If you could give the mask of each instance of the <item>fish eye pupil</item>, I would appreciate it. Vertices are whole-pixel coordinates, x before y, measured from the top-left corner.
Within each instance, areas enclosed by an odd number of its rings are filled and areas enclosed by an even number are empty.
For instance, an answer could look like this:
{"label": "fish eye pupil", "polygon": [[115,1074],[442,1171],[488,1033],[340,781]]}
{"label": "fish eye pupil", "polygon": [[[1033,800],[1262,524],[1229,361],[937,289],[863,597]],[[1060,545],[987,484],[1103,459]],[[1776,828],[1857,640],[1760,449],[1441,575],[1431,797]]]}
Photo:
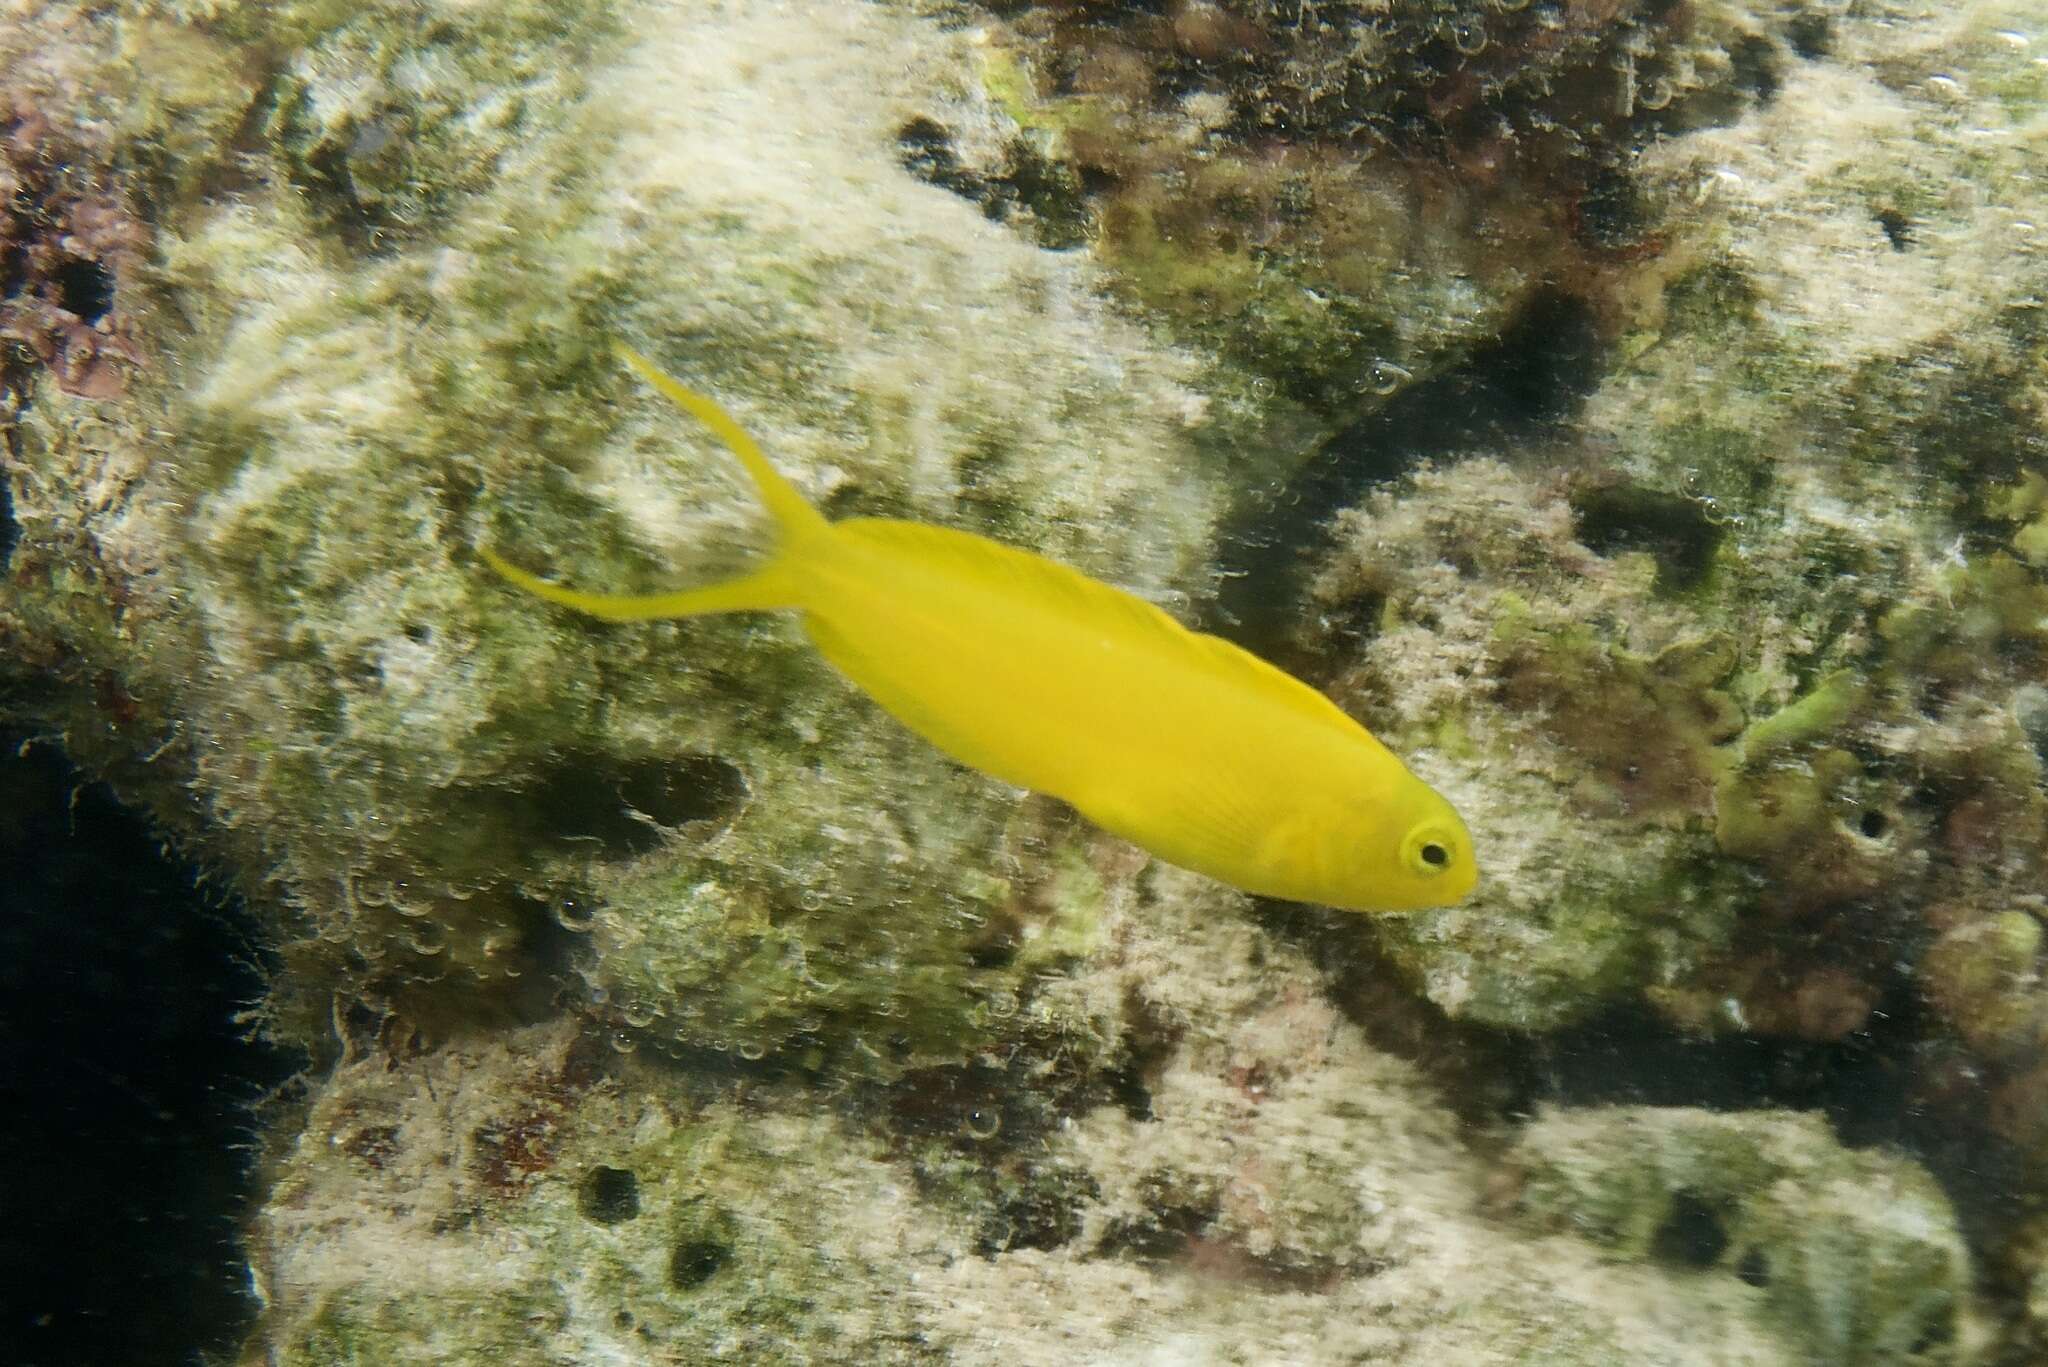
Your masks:
{"label": "fish eye pupil", "polygon": [[1444,868],[1449,862],[1449,853],[1444,845],[1434,842],[1422,844],[1419,850],[1419,856],[1425,864],[1435,869]]}

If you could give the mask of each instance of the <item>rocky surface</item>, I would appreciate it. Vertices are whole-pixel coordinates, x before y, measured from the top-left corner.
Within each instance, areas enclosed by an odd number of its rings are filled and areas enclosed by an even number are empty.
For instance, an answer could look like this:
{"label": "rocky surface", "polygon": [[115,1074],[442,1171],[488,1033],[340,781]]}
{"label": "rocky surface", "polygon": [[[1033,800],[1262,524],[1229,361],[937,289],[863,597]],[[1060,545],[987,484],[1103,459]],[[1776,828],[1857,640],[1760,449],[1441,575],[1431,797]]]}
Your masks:
{"label": "rocky surface", "polygon": [[[20,5],[0,17],[0,381],[8,400],[0,545],[0,708],[112,781],[252,902],[279,955],[264,1022],[313,1058],[303,1100],[270,1113],[274,1183],[251,1240],[266,1303],[251,1360],[1254,1361],[2023,1362],[2043,1344],[2048,992],[2041,984],[2048,535],[2039,252],[2048,40],[2028,4],[1270,3],[188,4]],[[1480,840],[1481,891],[1458,908],[1384,920],[1249,904],[941,759],[849,690],[775,617],[606,629],[516,595],[479,569],[479,544],[593,587],[644,588],[721,574],[760,542],[759,521],[727,460],[612,363],[619,336],[723,400],[830,513],[913,516],[1033,546],[1256,646],[1325,688],[1456,801]],[[1656,1106],[1595,1107],[1528,1061],[1618,1015],[1620,1056],[1661,1041],[1873,1061],[1859,1095],[1756,1095],[1829,1111],[1716,1111],[1666,1076]],[[1891,1192],[1881,1219],[1845,1193]]]}

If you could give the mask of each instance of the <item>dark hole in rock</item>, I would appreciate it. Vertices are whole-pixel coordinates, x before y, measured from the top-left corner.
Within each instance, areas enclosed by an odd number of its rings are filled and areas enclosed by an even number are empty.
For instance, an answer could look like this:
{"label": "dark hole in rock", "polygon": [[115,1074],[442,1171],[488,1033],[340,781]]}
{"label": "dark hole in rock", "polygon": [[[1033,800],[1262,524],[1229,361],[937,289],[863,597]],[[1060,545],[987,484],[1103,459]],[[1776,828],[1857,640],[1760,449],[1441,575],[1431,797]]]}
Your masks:
{"label": "dark hole in rock", "polygon": [[1893,250],[1903,253],[1913,245],[1914,239],[1911,222],[1907,216],[1894,209],[1884,209],[1875,216]]}
{"label": "dark hole in rock", "polygon": [[677,1290],[691,1290],[703,1285],[732,1261],[733,1249],[721,1240],[707,1236],[688,1238],[677,1243],[672,1252],[669,1264],[669,1282]]}
{"label": "dark hole in rock", "polygon": [[1736,43],[1729,53],[1734,77],[1738,85],[1754,94],[1760,102],[1769,103],[1779,91],[1782,83],[1776,46],[1770,40],[1759,35],[1751,35]]}
{"label": "dark hole in rock", "polygon": [[1884,812],[1872,809],[1864,811],[1858,822],[1859,831],[1867,838],[1876,839],[1882,837],[1888,828],[1888,820]]}
{"label": "dark hole in rock", "polygon": [[1052,1251],[1070,1242],[1081,1233],[1080,1201],[1050,1190],[1027,1190],[1003,1202],[978,1225],[974,1250],[980,1257],[991,1258],[1003,1253],[1024,1250]]}
{"label": "dark hole in rock", "polygon": [[730,818],[744,799],[748,788],[739,767],[715,755],[689,755],[678,758],[623,761],[586,752],[570,752],[556,764],[543,783],[529,794],[535,819],[556,841],[594,840],[623,855],[643,854],[659,847],[663,838],[660,828]]}
{"label": "dark hole in rock", "polygon": [[1805,12],[1793,17],[1787,25],[1786,35],[1794,53],[1804,60],[1821,60],[1832,52],[1833,36],[1829,18],[1824,14]]}
{"label": "dark hole in rock", "polygon": [[1864,1027],[1836,1041],[1822,1043],[1748,1035],[1705,1038],[1686,1033],[1641,1006],[1612,1009],[1584,1022],[1536,1037],[1475,1030],[1464,1049],[1497,1051],[1485,1114],[1505,1120],[1544,1104],[1575,1107],[1605,1105],[1700,1106],[1729,1111],[1791,1107],[1825,1114],[1842,1143],[1854,1149],[1888,1145],[1912,1153],[1944,1184],[1966,1230],[1976,1230],[1979,1246],[1991,1246],[2015,1224],[2026,1201],[2028,1161],[2020,1150],[1991,1131],[1986,1107],[1930,1107],[1925,1100],[1925,1072],[1899,1063],[1914,1056],[1942,1026],[1915,978],[1891,979]]}
{"label": "dark hole in rock", "polygon": [[1191,1242],[1211,1226],[1219,1213],[1214,1202],[1195,1206],[1168,1205],[1146,1211],[1147,1218],[1115,1221],[1105,1232],[1101,1241],[1101,1253],[1112,1256],[1128,1256],[1143,1260],[1159,1260],[1172,1258],[1183,1253]]}
{"label": "dark hole in rock", "polygon": [[[1029,212],[1028,230],[1039,245],[1051,250],[1070,250],[1087,244],[1095,222],[1082,178],[1066,163],[1048,159],[1031,144],[1019,138],[1009,145],[1004,171],[995,183],[1003,200]],[[998,202],[985,205],[991,217],[1000,217],[1005,203]]]}
{"label": "dark hole in rock", "polygon": [[80,258],[69,258],[58,265],[52,276],[58,290],[58,305],[89,324],[97,322],[111,311],[115,296],[115,282],[111,272],[96,261]]}
{"label": "dark hole in rock", "polygon": [[1769,1260],[1761,1249],[1751,1248],[1742,1256],[1735,1269],[1737,1277],[1746,1284],[1761,1289],[1769,1286],[1771,1279]]}
{"label": "dark hole in rock", "polygon": [[1653,1237],[1651,1253],[1658,1261],[1677,1266],[1703,1268],[1713,1265],[1727,1248],[1729,1240],[1717,1210],[1694,1193],[1681,1189],[1672,1195],[1670,1208]]}
{"label": "dark hole in rock", "polygon": [[739,767],[715,754],[689,755],[673,761],[630,765],[620,784],[621,797],[662,824],[674,826],[729,817],[747,796],[748,787]]}
{"label": "dark hole in rock", "polygon": [[18,538],[17,526],[13,513],[10,482],[4,475],[0,475],[0,571],[5,571]]}
{"label": "dark hole in rock", "polygon": [[1911,1355],[1917,1357],[1954,1342],[1956,1334],[1952,1308],[1936,1311],[1937,1318],[1925,1326],[1915,1340],[1909,1351]]}
{"label": "dark hole in rock", "polygon": [[1585,245],[1612,251],[1622,251],[1641,245],[1650,230],[1650,218],[1636,180],[1619,168],[1605,168],[1595,173],[1579,200],[1573,228],[1575,237]]}
{"label": "dark hole in rock", "polygon": [[1129,1118],[1140,1123],[1154,1120],[1152,1093],[1146,1081],[1146,1073],[1138,1066],[1132,1063],[1111,1074],[1108,1079],[1111,1101]]}
{"label": "dark hole in rock", "polygon": [[1656,587],[1663,591],[1683,591],[1694,587],[1707,575],[1723,532],[1700,502],[1682,495],[1630,485],[1614,485],[1582,492],[1572,498],[1580,542],[1603,557],[1637,551],[1649,553],[1657,562]]}
{"label": "dark hole in rock", "polygon": [[637,1176],[629,1170],[607,1166],[597,1166],[584,1177],[578,1192],[578,1208],[586,1218],[603,1225],[618,1224],[636,1217],[640,1210]]}
{"label": "dark hole in rock", "polygon": [[918,179],[980,203],[987,198],[988,188],[984,180],[961,165],[952,147],[952,134],[931,118],[919,116],[906,121],[898,130],[898,158],[901,165]]}
{"label": "dark hole in rock", "polygon": [[1386,609],[1386,595],[1366,590],[1336,605],[1325,613],[1322,624],[1332,642],[1346,655],[1353,655],[1379,636]]}
{"label": "dark hole in rock", "polygon": [[1015,960],[1020,950],[1019,938],[1013,929],[1006,929],[998,933],[984,937],[968,946],[966,953],[970,965],[978,969],[997,969],[1009,967]]}

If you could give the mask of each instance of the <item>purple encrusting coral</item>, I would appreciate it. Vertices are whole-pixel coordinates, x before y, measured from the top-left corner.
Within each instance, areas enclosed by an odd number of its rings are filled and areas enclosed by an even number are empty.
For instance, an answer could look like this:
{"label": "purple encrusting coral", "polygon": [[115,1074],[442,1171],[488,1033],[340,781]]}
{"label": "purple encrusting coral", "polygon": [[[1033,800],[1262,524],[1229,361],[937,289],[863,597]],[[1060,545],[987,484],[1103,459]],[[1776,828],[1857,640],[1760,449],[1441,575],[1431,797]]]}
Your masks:
{"label": "purple encrusting coral", "polygon": [[32,105],[15,104],[0,84],[0,342],[14,343],[17,356],[46,369],[65,392],[90,399],[117,399],[144,355],[123,302],[123,285],[132,283],[149,247],[150,231],[122,202],[125,189],[108,169],[95,163],[80,140],[66,135]]}

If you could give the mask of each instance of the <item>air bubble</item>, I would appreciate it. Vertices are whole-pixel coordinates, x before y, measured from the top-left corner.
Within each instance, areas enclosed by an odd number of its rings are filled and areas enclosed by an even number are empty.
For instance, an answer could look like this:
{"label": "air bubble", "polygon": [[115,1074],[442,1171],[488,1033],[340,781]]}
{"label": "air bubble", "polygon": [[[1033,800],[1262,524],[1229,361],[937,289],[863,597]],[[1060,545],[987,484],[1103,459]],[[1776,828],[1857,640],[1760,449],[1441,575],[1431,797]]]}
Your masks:
{"label": "air bubble", "polygon": [[636,1029],[644,1029],[650,1025],[659,1013],[656,1007],[644,1002],[635,1002],[622,1009],[621,1017],[626,1024]]}
{"label": "air bubble", "polygon": [[1457,51],[1466,56],[1477,56],[1487,48],[1489,39],[1484,24],[1475,19],[1454,21],[1450,26],[1450,41]]}
{"label": "air bubble", "polygon": [[994,1108],[978,1108],[968,1112],[962,1122],[962,1131],[967,1137],[979,1141],[986,1141],[995,1137],[1001,1129],[1001,1116]]}
{"label": "air bubble", "polygon": [[1651,111],[1661,110],[1669,106],[1673,99],[1675,92],[1672,84],[1668,79],[1661,77],[1653,77],[1642,86],[1637,95],[1637,101],[1640,106]]}
{"label": "air bubble", "polygon": [[422,922],[415,926],[409,940],[410,945],[417,954],[427,957],[439,955],[446,949],[446,932],[438,923]]}
{"label": "air bubble", "polygon": [[555,904],[554,915],[557,922],[563,929],[576,933],[587,933],[595,927],[595,912],[572,898],[562,898]]}
{"label": "air bubble", "polygon": [[760,1042],[752,1040],[740,1042],[735,1051],[739,1057],[750,1062],[757,1062],[765,1057],[766,1049]]}
{"label": "air bubble", "polygon": [[1392,395],[1414,376],[1408,369],[1390,361],[1380,360],[1374,362],[1368,369],[1366,375],[1366,387],[1371,393],[1382,397]]}
{"label": "air bubble", "polygon": [[638,1040],[626,1030],[614,1030],[609,1033],[608,1042],[614,1051],[623,1055],[630,1055],[638,1049]]}

